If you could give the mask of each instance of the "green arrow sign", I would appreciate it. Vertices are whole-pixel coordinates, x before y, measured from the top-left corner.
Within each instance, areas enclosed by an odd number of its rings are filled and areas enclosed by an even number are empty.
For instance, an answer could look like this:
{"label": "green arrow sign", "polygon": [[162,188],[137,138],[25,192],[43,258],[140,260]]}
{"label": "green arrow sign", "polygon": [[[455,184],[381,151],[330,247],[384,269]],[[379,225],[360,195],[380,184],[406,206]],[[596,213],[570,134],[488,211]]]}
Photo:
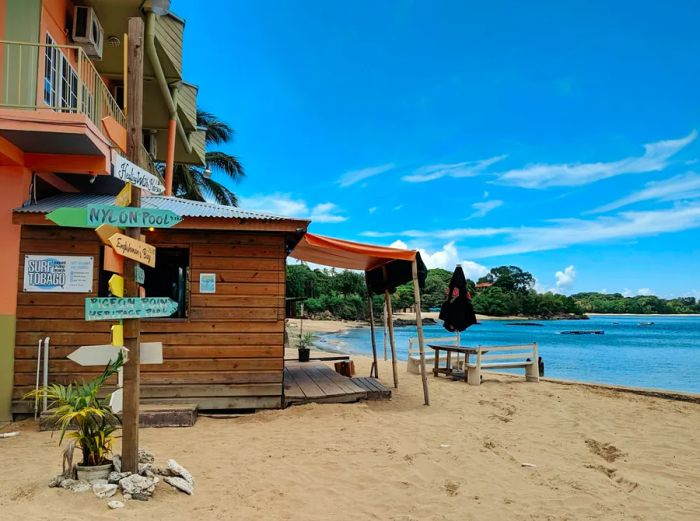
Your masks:
{"label": "green arrow sign", "polygon": [[101,298],[95,298],[91,297],[85,299],[85,320],[109,320],[135,318],[169,317],[178,309],[178,303],[166,297],[154,297],[138,298],[134,297],[120,298],[113,297]]}
{"label": "green arrow sign", "polygon": [[92,228],[96,227],[87,223],[87,210],[84,208],[74,208],[66,207],[64,208],[59,208],[47,214],[46,218],[52,221],[59,226],[88,228]]}
{"label": "green arrow sign", "polygon": [[92,226],[96,227],[103,224],[107,224],[123,228],[126,227],[141,227],[168,228],[177,224],[182,221],[182,217],[171,211],[167,210],[99,205],[89,205],[87,211],[87,223]]}

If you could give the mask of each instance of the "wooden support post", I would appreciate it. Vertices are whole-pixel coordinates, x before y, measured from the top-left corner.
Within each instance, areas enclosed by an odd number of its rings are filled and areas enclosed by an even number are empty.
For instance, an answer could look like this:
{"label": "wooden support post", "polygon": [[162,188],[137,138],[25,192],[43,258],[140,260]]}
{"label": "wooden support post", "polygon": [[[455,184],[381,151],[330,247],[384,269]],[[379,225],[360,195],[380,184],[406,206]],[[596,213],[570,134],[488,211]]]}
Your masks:
{"label": "wooden support post", "polygon": [[389,335],[389,340],[391,349],[392,365],[393,379],[395,388],[398,388],[398,382],[397,363],[394,336],[393,315],[392,311],[391,296],[388,288],[385,292],[385,300],[387,307],[387,316]]}
{"label": "wooden support post", "polygon": [[[138,472],[140,373],[140,319],[126,319],[124,323],[124,345],[129,351],[128,360],[124,367],[122,446],[122,471]],[[128,20],[128,58],[127,89],[128,97],[127,104],[129,108],[127,120],[127,158],[138,165],[142,141],[143,62],[144,34],[144,22],[139,16]],[[139,292],[135,277],[135,269],[137,262],[125,258],[124,267],[124,276],[125,292],[126,296],[139,297]],[[139,208],[141,189],[132,185],[131,206]],[[126,235],[135,239],[140,240],[140,228],[127,228]]]}
{"label": "wooden support post", "polygon": [[[425,405],[430,405],[429,394],[425,363],[424,338],[422,320],[420,288],[418,278],[417,261],[414,259],[412,263],[412,270],[414,289],[414,296],[416,315],[416,322],[418,335],[420,358],[421,374],[424,396],[424,401]],[[439,352],[436,350],[436,361],[439,357]]]}
{"label": "wooden support post", "polygon": [[383,307],[383,347],[384,361],[388,361],[387,340],[387,319],[386,304]]}
{"label": "wooden support post", "polygon": [[378,373],[377,350],[375,332],[375,325],[373,313],[373,305],[371,292],[368,287],[367,293],[371,336],[371,342],[372,346],[373,360],[372,367],[370,371],[370,377],[375,376],[373,377],[378,378]]}

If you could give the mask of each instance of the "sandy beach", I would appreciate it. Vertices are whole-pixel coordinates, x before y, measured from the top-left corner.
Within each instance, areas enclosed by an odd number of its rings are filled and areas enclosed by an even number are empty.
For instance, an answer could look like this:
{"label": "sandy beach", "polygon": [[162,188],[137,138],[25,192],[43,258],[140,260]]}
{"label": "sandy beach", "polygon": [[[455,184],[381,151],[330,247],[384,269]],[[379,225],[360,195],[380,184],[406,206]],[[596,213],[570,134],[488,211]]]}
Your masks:
{"label": "sandy beach", "polygon": [[[90,492],[78,494],[45,486],[49,478],[61,470],[60,448],[49,432],[38,432],[32,420],[5,426],[2,431],[21,430],[20,436],[0,440],[0,509],[3,519],[59,520],[64,519],[135,519],[342,520],[485,520],[506,519],[579,520],[583,519],[694,520],[700,516],[700,454],[697,449],[700,420],[700,405],[547,382],[536,384],[505,377],[488,378],[480,388],[430,376],[431,407],[422,406],[420,378],[407,372],[400,363],[400,386],[391,401],[348,404],[312,404],[230,418],[201,417],[193,428],[142,429],[141,445],[155,452],[158,462],[174,457],[194,474],[197,483],[194,496],[184,496],[162,482],[150,502],[129,501],[121,511],[111,511]],[[355,356],[359,374],[369,374],[369,359]],[[390,383],[390,364],[379,364],[382,382]]]}

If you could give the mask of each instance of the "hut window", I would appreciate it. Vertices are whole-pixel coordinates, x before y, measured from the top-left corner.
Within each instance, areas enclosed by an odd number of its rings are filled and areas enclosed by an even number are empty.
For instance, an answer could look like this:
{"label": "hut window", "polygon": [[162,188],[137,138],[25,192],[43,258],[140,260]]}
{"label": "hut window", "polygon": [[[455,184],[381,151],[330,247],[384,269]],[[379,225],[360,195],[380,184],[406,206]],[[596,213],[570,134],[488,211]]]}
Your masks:
{"label": "hut window", "polygon": [[[156,268],[151,268],[142,264],[145,274],[145,280],[143,286],[148,297],[168,297],[178,303],[178,309],[170,318],[186,318],[188,314],[189,290],[189,264],[190,252],[188,248],[168,248],[158,247],[156,251]],[[108,281],[112,274],[102,270],[99,283],[99,296],[109,296]]]}
{"label": "hut window", "polygon": [[159,247],[156,251],[156,269],[144,266],[145,276],[144,288],[148,297],[168,297],[178,303],[178,310],[169,318],[187,318],[187,307],[189,291],[189,262],[190,252],[188,248],[165,248]]}

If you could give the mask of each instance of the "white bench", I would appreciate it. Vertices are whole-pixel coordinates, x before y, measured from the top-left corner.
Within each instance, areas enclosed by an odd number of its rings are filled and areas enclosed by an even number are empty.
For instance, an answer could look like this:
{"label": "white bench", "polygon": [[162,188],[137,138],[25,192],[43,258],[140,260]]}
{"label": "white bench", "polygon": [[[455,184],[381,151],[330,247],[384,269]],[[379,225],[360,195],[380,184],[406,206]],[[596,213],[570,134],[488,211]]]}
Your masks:
{"label": "white bench", "polygon": [[481,381],[481,370],[524,368],[525,372],[526,381],[533,382],[539,382],[538,347],[536,342],[532,344],[504,346],[480,346],[476,347],[475,360],[473,363],[468,360],[466,365],[468,373],[468,383],[471,385],[480,385]]}
{"label": "white bench", "polygon": [[[414,374],[420,374],[420,355],[418,349],[418,337],[411,337],[409,340],[409,347],[407,365],[407,372]],[[424,345],[426,346],[430,343],[443,343],[447,342],[454,343],[455,346],[458,346],[460,337],[458,333],[448,337],[424,338]],[[434,352],[430,352],[425,351],[425,357],[426,365],[433,364],[434,362]]]}

